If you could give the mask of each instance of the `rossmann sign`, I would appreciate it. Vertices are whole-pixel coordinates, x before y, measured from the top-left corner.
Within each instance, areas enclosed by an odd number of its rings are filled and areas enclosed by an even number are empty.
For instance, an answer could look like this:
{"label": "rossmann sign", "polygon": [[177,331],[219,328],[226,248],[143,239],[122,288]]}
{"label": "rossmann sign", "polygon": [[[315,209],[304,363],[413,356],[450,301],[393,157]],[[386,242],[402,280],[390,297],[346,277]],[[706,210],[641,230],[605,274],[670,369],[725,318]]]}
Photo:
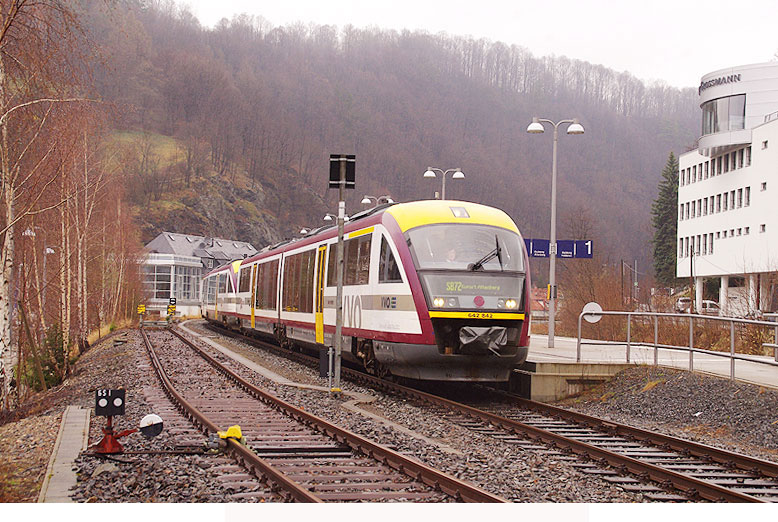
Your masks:
{"label": "rossmann sign", "polygon": [[698,91],[698,95],[708,88],[720,85],[739,82],[741,79],[741,74],[732,74],[734,75],[724,76],[703,82],[700,85]]}

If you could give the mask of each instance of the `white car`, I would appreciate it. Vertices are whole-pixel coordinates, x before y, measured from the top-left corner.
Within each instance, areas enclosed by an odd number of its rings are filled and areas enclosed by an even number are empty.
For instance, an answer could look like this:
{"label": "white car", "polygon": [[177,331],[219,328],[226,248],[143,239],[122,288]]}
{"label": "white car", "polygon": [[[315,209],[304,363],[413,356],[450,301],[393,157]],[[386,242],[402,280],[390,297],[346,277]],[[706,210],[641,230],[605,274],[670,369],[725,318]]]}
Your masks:
{"label": "white car", "polygon": [[691,298],[687,297],[681,297],[676,300],[675,307],[676,313],[690,313],[691,309],[691,305],[692,303]]}
{"label": "white car", "polygon": [[701,308],[698,312],[705,315],[720,315],[720,308],[717,302],[710,300],[703,300]]}

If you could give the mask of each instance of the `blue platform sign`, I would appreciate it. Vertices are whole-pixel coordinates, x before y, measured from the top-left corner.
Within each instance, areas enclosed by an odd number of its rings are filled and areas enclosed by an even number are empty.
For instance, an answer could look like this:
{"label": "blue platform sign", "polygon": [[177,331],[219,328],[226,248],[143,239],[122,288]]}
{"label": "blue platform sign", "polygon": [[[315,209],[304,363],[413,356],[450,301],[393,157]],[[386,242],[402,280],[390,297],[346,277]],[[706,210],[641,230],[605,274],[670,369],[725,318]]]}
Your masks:
{"label": "blue platform sign", "polygon": [[574,246],[574,257],[577,258],[589,258],[589,259],[593,257],[593,240],[576,240]]}
{"label": "blue platform sign", "polygon": [[575,257],[575,241],[571,240],[557,240],[557,252],[556,257],[561,258],[571,258]]}
{"label": "blue platform sign", "polygon": [[549,257],[550,248],[549,246],[551,241],[543,239],[525,239],[525,243],[527,247],[528,255],[531,257]]}
{"label": "blue platform sign", "polygon": [[[557,240],[557,258],[587,258],[589,259],[593,257],[593,240]],[[550,241],[545,239],[524,239],[529,257],[550,257]]]}

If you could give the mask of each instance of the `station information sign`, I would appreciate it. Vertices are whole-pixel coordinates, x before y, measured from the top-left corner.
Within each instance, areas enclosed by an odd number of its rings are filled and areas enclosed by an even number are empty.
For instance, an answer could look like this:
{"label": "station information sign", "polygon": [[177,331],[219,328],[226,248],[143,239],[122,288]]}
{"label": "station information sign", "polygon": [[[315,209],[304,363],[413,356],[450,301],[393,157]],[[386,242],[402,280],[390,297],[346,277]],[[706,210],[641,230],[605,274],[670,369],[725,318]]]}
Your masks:
{"label": "station information sign", "polygon": [[[593,240],[557,240],[557,258],[578,258],[589,259],[593,257]],[[549,257],[550,253],[550,241],[546,239],[524,239],[529,257]]]}

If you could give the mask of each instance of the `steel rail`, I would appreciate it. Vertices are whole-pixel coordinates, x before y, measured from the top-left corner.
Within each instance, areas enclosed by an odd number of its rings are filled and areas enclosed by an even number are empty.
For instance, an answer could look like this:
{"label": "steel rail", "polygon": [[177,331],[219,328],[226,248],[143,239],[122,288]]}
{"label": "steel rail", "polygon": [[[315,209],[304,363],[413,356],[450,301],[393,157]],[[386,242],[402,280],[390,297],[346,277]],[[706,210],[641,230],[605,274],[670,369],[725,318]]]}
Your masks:
{"label": "steel rail", "polygon": [[382,445],[378,444],[350,431],[346,430],[263,391],[217,361],[178,332],[171,330],[173,334],[194,350],[213,366],[253,396],[287,412],[291,417],[370,457],[375,459],[429,486],[440,490],[465,502],[490,503],[507,503],[507,500],[471,484],[452,477],[420,462],[409,458]]}
{"label": "steel rail", "polygon": [[[623,469],[639,476],[647,476],[660,483],[670,483],[677,489],[691,493],[711,501],[744,502],[766,502],[757,497],[731,490],[715,484],[613,452],[561,435],[459,403],[423,391],[408,387],[343,367],[342,372],[358,382],[368,383],[375,388],[422,400],[436,406],[441,406],[501,427],[509,432],[522,433],[532,439],[541,440],[561,448],[567,448],[577,454],[587,455],[595,460],[604,461],[617,468]],[[285,354],[289,353],[271,344],[218,328],[220,332],[224,331],[232,337],[238,337],[256,346],[267,347]],[[734,455],[717,448],[712,448],[712,453],[724,463],[730,463]],[[311,365],[318,364],[315,358],[299,353],[291,353],[297,361],[306,361]],[[701,456],[710,456],[704,445],[688,441]],[[535,403],[536,407],[568,412],[562,409],[540,403]],[[755,464],[764,461],[745,456],[741,456]],[[607,426],[616,424],[601,420]],[[672,437],[667,436],[667,443],[671,442]],[[761,466],[769,469],[771,463],[767,462],[767,466]],[[665,436],[655,434],[660,438]]]}
{"label": "steel rail", "polygon": [[543,440],[560,448],[567,448],[577,454],[584,454],[596,460],[604,461],[613,466],[638,475],[647,476],[660,483],[670,483],[678,489],[688,492],[693,492],[708,500],[734,502],[765,502],[759,498],[722,487],[704,480],[695,478],[623,455],[580,441],[469,406],[421,391],[416,391],[415,394],[434,405],[442,405],[514,433],[522,433],[533,439]]}
{"label": "steel rail", "polygon": [[778,463],[771,462],[746,455],[721,449],[716,447],[659,433],[616,422],[607,421],[581,413],[534,401],[498,390],[494,391],[525,408],[570,420],[608,431],[612,433],[650,442],[701,457],[705,457],[722,464],[732,465],[743,470],[754,471],[770,477],[778,477]]}
{"label": "steel rail", "polygon": [[[277,485],[289,494],[291,498],[299,502],[314,503],[323,503],[321,499],[296,482],[291,480],[278,470],[253,453],[250,449],[233,439],[226,439],[228,451],[240,462],[256,474],[260,474]],[[201,412],[190,403],[176,390],[162,366],[144,329],[140,329],[148,352],[157,374],[167,394],[187,416],[190,420],[199,425],[203,431],[217,432],[219,428]]]}

